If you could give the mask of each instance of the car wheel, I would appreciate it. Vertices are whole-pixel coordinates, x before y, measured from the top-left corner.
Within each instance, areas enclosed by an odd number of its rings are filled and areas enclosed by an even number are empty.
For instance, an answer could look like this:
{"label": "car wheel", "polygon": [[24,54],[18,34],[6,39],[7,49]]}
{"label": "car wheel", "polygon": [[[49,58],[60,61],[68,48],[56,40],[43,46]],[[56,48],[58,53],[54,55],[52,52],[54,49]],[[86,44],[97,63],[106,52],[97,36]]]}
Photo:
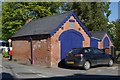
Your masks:
{"label": "car wheel", "polygon": [[90,65],[91,65],[89,61],[86,61],[83,66],[84,69],[86,70],[90,69]]}
{"label": "car wheel", "polygon": [[111,66],[109,67],[113,66],[113,61],[114,60],[110,59],[108,65],[109,66]]}

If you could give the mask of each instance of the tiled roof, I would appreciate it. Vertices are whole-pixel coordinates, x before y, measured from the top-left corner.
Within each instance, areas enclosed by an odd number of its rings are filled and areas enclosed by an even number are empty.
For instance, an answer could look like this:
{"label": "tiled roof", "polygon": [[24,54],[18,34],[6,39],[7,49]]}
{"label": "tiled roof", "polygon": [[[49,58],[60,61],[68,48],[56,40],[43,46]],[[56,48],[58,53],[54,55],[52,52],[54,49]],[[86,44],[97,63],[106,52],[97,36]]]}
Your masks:
{"label": "tiled roof", "polygon": [[16,34],[11,37],[13,38],[14,37],[18,37],[32,35],[46,34],[50,34],[53,30],[55,30],[60,23],[71,13],[69,12],[67,12],[63,14],[59,14],[51,16],[40,18],[36,20],[30,22],[24,25]]}
{"label": "tiled roof", "polygon": [[106,33],[105,31],[94,31],[96,32],[92,33],[92,37],[102,40],[104,36]]}

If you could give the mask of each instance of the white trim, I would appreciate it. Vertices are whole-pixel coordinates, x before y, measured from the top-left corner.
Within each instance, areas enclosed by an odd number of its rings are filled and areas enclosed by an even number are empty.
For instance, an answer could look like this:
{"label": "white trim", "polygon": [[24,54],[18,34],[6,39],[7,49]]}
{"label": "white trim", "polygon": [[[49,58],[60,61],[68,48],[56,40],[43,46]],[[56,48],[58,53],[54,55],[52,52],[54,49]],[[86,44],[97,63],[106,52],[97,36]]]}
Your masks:
{"label": "white trim", "polygon": [[90,37],[98,40],[101,40],[95,37]]}

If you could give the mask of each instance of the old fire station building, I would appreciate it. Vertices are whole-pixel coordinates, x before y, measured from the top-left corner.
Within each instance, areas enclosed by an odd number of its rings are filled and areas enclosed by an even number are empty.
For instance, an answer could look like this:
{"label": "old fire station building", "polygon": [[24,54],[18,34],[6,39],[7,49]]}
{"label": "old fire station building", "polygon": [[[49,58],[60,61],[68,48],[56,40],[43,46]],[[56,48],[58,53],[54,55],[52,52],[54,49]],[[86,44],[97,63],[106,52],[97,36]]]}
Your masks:
{"label": "old fire station building", "polygon": [[106,33],[108,32],[100,32],[90,33],[84,26],[76,15],[72,12],[67,12],[67,13],[50,16],[38,19],[39,20],[33,20],[30,22],[25,24],[16,34],[12,36],[13,57],[15,60],[16,58],[18,62],[19,61],[23,63],[28,63],[32,62],[32,63],[41,65],[42,66],[56,67],[61,60],[65,58],[66,54],[69,50],[73,48],[90,47],[96,47],[100,49],[104,49],[108,55],[111,51],[111,47],[113,46],[112,40],[111,42],[110,36]]}

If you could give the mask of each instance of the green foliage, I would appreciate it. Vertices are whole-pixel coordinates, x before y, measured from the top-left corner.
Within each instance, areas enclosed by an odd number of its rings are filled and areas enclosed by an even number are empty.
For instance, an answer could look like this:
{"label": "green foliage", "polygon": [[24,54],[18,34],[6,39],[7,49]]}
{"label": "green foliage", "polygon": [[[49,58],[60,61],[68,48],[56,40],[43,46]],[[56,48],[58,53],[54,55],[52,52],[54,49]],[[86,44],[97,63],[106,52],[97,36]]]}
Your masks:
{"label": "green foliage", "polygon": [[87,28],[89,31],[100,31],[107,30],[107,27],[108,17],[111,13],[111,10],[110,12],[109,7],[110,3],[108,2],[88,2],[90,3],[86,2],[75,2],[73,3],[66,3],[66,5],[64,6],[62,6],[65,11],[68,10],[72,10],[76,12],[76,13],[79,17],[82,22]]}
{"label": "green foliage", "polygon": [[56,9],[58,8],[60,3],[56,2],[55,3],[51,2],[6,2],[2,4],[2,16],[3,14],[2,21],[2,26],[3,24],[2,31],[3,35],[2,37],[3,39],[7,39],[9,38],[19,30],[29,19],[34,19],[41,18],[47,16],[49,16],[57,13],[57,10]]}
{"label": "green foliage", "polygon": [[120,51],[116,51],[116,55],[120,55]]}
{"label": "green foliage", "polygon": [[120,36],[119,38],[120,34],[120,20],[118,20],[116,21],[110,22],[108,25],[109,30],[108,28],[108,30],[111,37],[113,41],[114,45],[114,46],[117,48],[115,49],[120,51]]}
{"label": "green foliage", "polygon": [[108,32],[114,43],[116,36],[116,25],[115,27],[114,23],[110,22],[111,23],[108,23],[107,29],[108,27]]}
{"label": "green foliage", "polygon": [[116,36],[114,40],[115,46],[117,50],[120,50],[120,36],[119,38],[120,34],[120,20],[118,20],[112,23],[114,24],[116,29],[115,31],[116,35],[115,33]]}
{"label": "green foliage", "polygon": [[2,37],[3,39],[7,39],[11,37],[14,34],[30,19],[36,19],[41,18],[47,16],[49,16],[58,13],[66,11],[71,11],[71,10],[75,11],[77,15],[85,26],[86,26],[89,31],[98,31],[107,30],[108,26],[107,24],[108,20],[108,16],[110,15],[109,4],[111,3],[107,2],[88,2],[90,3],[82,2],[61,2],[63,3],[57,2],[4,2],[6,3],[2,3],[2,34],[3,34]]}
{"label": "green foliage", "polygon": [[1,6],[2,6],[0,2],[0,39],[2,36],[2,14],[1,10],[2,10]]}
{"label": "green foliage", "polygon": [[2,22],[2,15],[0,13],[0,39],[2,36],[2,24],[1,26]]}
{"label": "green foliage", "polygon": [[3,52],[3,57],[8,58],[9,58],[8,52],[4,51]]}

